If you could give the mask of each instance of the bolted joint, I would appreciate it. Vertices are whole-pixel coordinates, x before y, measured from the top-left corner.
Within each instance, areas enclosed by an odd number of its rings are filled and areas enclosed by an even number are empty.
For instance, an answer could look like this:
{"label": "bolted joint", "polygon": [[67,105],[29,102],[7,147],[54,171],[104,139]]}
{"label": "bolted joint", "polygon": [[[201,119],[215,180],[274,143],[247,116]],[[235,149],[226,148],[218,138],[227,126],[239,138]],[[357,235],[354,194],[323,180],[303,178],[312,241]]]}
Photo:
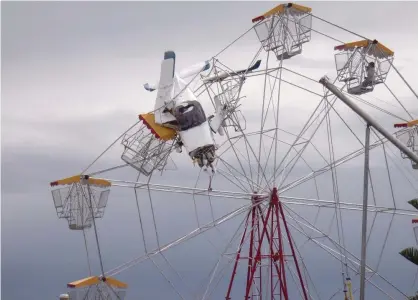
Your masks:
{"label": "bolted joint", "polygon": [[272,255],[272,259],[276,262],[280,259],[280,256],[278,252],[277,252]]}
{"label": "bolted joint", "polygon": [[261,201],[261,198],[257,195],[255,195],[251,197],[252,204],[253,203],[255,204]]}
{"label": "bolted joint", "polygon": [[84,185],[87,184],[89,179],[89,175],[81,175],[80,178],[81,185],[82,184]]}
{"label": "bolted joint", "polygon": [[271,199],[270,203],[273,205],[277,205],[279,201],[278,192],[276,187],[274,187],[271,194]]}
{"label": "bolted joint", "polygon": [[254,258],[254,259],[256,263],[260,263],[261,261],[261,255],[259,254],[260,255],[256,255]]}
{"label": "bolted joint", "polygon": [[253,204],[256,204],[261,202],[267,199],[268,197],[269,196],[261,195],[257,194],[257,192],[253,192],[255,193],[251,196],[251,200]]}

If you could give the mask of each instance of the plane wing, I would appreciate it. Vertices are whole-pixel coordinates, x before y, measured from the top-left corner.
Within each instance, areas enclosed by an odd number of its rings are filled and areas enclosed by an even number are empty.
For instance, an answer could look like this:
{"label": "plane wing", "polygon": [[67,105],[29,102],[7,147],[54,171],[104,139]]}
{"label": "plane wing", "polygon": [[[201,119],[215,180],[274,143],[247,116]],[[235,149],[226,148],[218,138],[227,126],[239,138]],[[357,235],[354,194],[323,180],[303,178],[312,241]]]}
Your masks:
{"label": "plane wing", "polygon": [[155,120],[156,124],[163,124],[175,120],[174,116],[168,112],[164,112],[166,106],[170,101],[172,97],[173,83],[174,74],[175,70],[175,53],[172,51],[166,51],[164,54],[164,59],[161,64],[160,80],[158,86],[157,95],[154,108]]}
{"label": "plane wing", "polygon": [[[210,67],[210,62],[208,61],[204,61],[191,66],[186,68],[182,70],[178,73],[178,77],[182,79],[186,79],[192,76],[196,75],[209,69]],[[148,91],[152,92],[156,90],[158,88],[159,82],[158,82],[154,84],[146,83],[144,84],[144,88]]]}
{"label": "plane wing", "polygon": [[214,76],[208,77],[209,78],[205,78],[202,80],[206,83],[218,81],[221,81],[229,77],[239,75],[243,73],[248,73],[253,71],[259,68],[261,64],[261,60],[257,60],[250,68],[236,71],[226,72],[222,72]]}
{"label": "plane wing", "polygon": [[179,77],[183,79],[185,79],[198,74],[207,70],[210,68],[210,63],[209,61],[205,61],[193,65],[187,68],[182,70],[179,74]]}

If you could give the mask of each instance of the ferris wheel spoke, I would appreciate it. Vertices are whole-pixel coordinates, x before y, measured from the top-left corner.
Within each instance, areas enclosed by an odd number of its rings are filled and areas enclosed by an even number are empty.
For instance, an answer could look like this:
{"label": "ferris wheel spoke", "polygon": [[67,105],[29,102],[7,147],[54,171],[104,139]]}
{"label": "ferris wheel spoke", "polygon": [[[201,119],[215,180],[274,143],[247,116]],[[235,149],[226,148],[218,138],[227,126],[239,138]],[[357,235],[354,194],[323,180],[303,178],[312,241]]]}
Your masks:
{"label": "ferris wheel spoke", "polygon": [[[215,197],[220,198],[218,197],[225,198],[239,200],[249,200],[254,194],[254,193],[243,194],[239,195],[237,194],[233,194],[236,192],[229,192],[227,193],[219,192],[215,190],[210,191],[208,190],[203,190],[203,191],[199,189],[195,191],[194,191],[190,189],[187,190],[171,188],[157,188],[149,187],[149,190],[152,191],[183,194],[188,195],[199,195]],[[263,195],[261,196],[267,195],[262,193],[260,194],[256,194],[254,195]],[[148,189],[145,187],[141,187],[143,188],[137,188],[140,189]],[[130,189],[130,186],[123,186],[125,187],[129,187]],[[119,185],[114,185],[117,186],[121,186]]]}
{"label": "ferris wheel spoke", "polygon": [[[273,86],[272,86],[271,82],[271,78],[266,76],[271,72],[266,72],[264,77],[263,98],[261,113],[261,118],[259,144],[258,161],[260,165],[261,161],[261,149],[262,147],[265,153],[265,146],[262,142],[262,136],[271,131],[277,132],[277,125],[273,128],[269,130],[264,130],[265,125],[268,117],[270,105],[272,105],[274,110],[273,94],[274,90],[277,80],[275,80]],[[263,169],[259,165],[259,170],[265,174],[267,165],[271,154],[273,144],[272,142],[269,152],[268,157],[266,154],[266,161]],[[267,83],[268,80],[268,84],[270,92],[269,99],[266,110],[265,107]],[[278,66],[276,73],[276,77],[280,71],[282,67]],[[261,184],[261,178],[257,178],[257,184]],[[269,57],[269,51],[267,57],[267,61],[266,68],[267,68]]]}
{"label": "ferris wheel spoke", "polygon": [[391,175],[390,177],[390,172],[388,162],[386,150],[385,146],[383,143],[382,148],[384,153],[385,163],[385,167],[387,172],[387,176],[388,178],[391,195],[391,196],[393,203],[395,210],[396,208],[396,204],[393,187],[392,180]]}
{"label": "ferris wheel spoke", "polygon": [[[299,159],[302,159],[302,155],[305,149],[308,147],[309,143],[305,143],[302,148],[303,149],[298,150],[294,150],[296,151],[296,155],[286,164],[284,166],[282,170],[281,172],[280,170],[281,179],[277,184],[279,188],[283,185],[283,183],[288,177],[291,173],[293,169],[296,165],[298,163]],[[286,173],[286,169],[287,169],[289,168],[288,172]],[[286,175],[284,176],[285,173]],[[290,169],[289,167],[290,165]]]}
{"label": "ferris wheel spoke", "polygon": [[[316,287],[308,270],[305,263],[300,251],[300,247],[295,247],[296,249],[296,254],[298,257],[298,261],[301,262],[303,268],[304,274],[304,281],[307,287],[307,291],[310,296],[311,297],[312,297],[309,286],[309,281],[306,279],[308,278],[310,279],[316,294],[320,299]],[[291,270],[292,274],[291,274],[296,286],[298,287],[301,298],[303,298],[303,292],[300,286],[297,284],[293,275],[298,276],[292,272],[294,272],[289,266],[288,261],[285,261],[286,266]],[[296,243],[291,235],[287,236],[283,236],[284,240],[288,242],[288,244],[292,243],[296,245]],[[304,235],[309,238],[307,239],[312,239],[312,237],[309,237],[302,227],[298,224],[300,229],[304,232]],[[288,214],[283,214],[287,217]],[[288,225],[291,223],[287,223]]]}
{"label": "ferris wheel spoke", "polygon": [[[281,80],[282,82],[287,84],[290,86],[295,87],[299,89],[307,92],[313,95],[323,98],[323,95],[320,94],[311,90],[311,89],[306,88],[300,85],[293,83],[282,78]],[[279,79],[278,77],[271,74],[268,74],[270,77],[275,79]],[[282,66],[282,68],[283,70],[288,71],[290,70]]]}
{"label": "ferris wheel spoke", "polygon": [[[289,207],[285,208],[294,214],[297,218],[293,217],[289,215],[290,219],[296,222],[299,227],[298,231],[307,237],[307,238],[327,249],[336,255],[338,254],[340,257],[338,258],[340,262],[343,262],[343,258],[348,260],[349,262],[353,263],[353,266],[358,267],[360,260],[349,252],[344,245],[341,245],[340,241],[336,241],[323,231],[319,229],[312,224],[305,218]],[[329,240],[338,250],[333,249],[330,247],[317,241],[319,239],[308,235],[304,232],[303,227],[313,230],[317,233],[321,234],[320,238],[325,238]],[[351,258],[346,255],[349,254]],[[301,220],[298,219],[303,219]]]}
{"label": "ferris wheel spoke", "polygon": [[[256,185],[255,181],[254,180],[253,172],[257,172],[253,169],[255,168],[252,166],[248,150],[248,147],[246,141],[244,144],[246,149],[247,155],[247,157],[245,157],[239,149],[236,149],[237,152],[248,165],[249,176],[244,175],[246,174],[238,173],[241,175],[245,177],[246,177],[247,181],[249,181],[252,185],[251,191],[252,190],[254,190],[254,185]],[[230,164],[228,164],[230,169],[232,167],[236,172],[236,169]],[[222,159],[222,163],[226,163],[225,159]]]}
{"label": "ferris wheel spoke", "polygon": [[[344,91],[342,91],[346,96],[364,104],[381,112],[383,112],[389,116],[395,117],[396,118],[400,120],[407,121],[407,120],[401,117],[396,115],[390,111],[386,110],[381,107],[363,99],[359,96],[350,94]],[[292,73],[301,77],[309,80],[313,82],[318,83],[318,81],[317,80],[290,69],[288,68],[283,68],[284,70]],[[299,85],[288,82],[283,79],[281,80],[286,83],[307,91],[308,92],[318,96],[323,97],[323,95],[317,93],[309,89],[307,89]],[[373,100],[376,100],[395,107],[395,106],[390,104],[387,102],[380,99],[376,97],[373,97]],[[403,107],[403,104],[398,100],[397,100],[401,107]],[[365,95],[361,95],[364,96],[371,97],[370,93]],[[404,110],[408,113],[406,114],[410,114],[410,112],[405,109]],[[396,98],[394,94],[392,95]],[[411,119],[413,119],[412,116]]]}
{"label": "ferris wheel spoke", "polygon": [[[311,199],[295,197],[285,196],[281,195],[282,202],[288,205],[307,206],[313,206],[321,208],[333,208],[337,207],[342,210],[362,210],[362,204],[353,203],[339,202],[316,199]],[[372,212],[379,214],[389,214],[409,216],[418,216],[418,212],[413,210],[409,210],[382,206],[368,205],[367,211]]]}
{"label": "ferris wheel spoke", "polygon": [[[267,180],[264,170],[260,173],[259,171],[253,170],[253,163],[251,161],[251,157],[255,159],[255,165],[256,163],[258,169],[260,170],[260,161],[256,153],[247,136],[236,118],[232,120],[233,123],[238,129],[241,132],[244,143],[246,149],[248,160],[247,160],[250,172],[250,176],[251,182],[254,182],[255,178],[255,175],[253,178],[252,173],[253,171],[258,175],[262,175],[260,176],[266,180]],[[259,186],[258,182],[256,182],[251,186],[253,191],[254,191],[256,186],[258,190],[259,189],[258,184]],[[248,177],[247,176],[244,171],[244,176]],[[250,155],[250,151],[252,155],[250,156]],[[239,151],[238,148],[237,151]]]}
{"label": "ferris wheel spoke", "polygon": [[[264,75],[264,80],[263,93],[262,100],[261,115],[260,119],[263,120],[264,116],[264,112],[266,97],[266,83],[268,74],[267,73],[268,66],[269,64],[270,52],[267,53],[266,66],[266,71]],[[260,125],[259,144],[258,161],[261,162],[261,154],[262,138],[264,131],[264,124],[262,121]],[[261,170],[259,165],[259,168],[257,176],[257,185],[260,185],[260,172]]]}
{"label": "ferris wheel spoke", "polygon": [[[232,240],[228,244],[224,251],[222,256],[225,257],[232,256],[236,256],[236,253],[240,253],[246,241],[250,238],[251,232],[254,228],[254,226],[249,224],[249,218],[250,214],[247,211],[247,216],[241,223],[243,226],[244,220],[246,224],[244,232],[241,237],[241,240],[239,244],[238,248],[235,252],[231,254],[227,254],[228,249],[232,246]],[[217,279],[215,284],[212,288],[212,291],[207,294],[209,298],[226,274],[226,271],[231,267],[232,263],[235,263],[235,268],[238,264],[238,260],[236,258],[234,259],[230,258],[228,262],[217,275]],[[242,226],[239,226],[233,237],[234,240],[239,237],[238,232]],[[211,281],[212,283],[215,279],[215,274],[214,272]],[[262,206],[262,203],[258,206],[258,207]],[[264,211],[268,208],[264,207]],[[201,298],[204,300],[206,297]],[[207,288],[209,290],[209,284]]]}
{"label": "ferris wheel spoke", "polygon": [[[252,186],[259,186],[252,179],[247,177],[233,166],[233,165],[229,163],[224,159],[220,157],[219,156],[219,161],[223,163],[226,169],[228,169],[233,171],[238,174],[236,175],[230,172],[225,171],[221,169],[221,172],[233,177],[236,181],[235,186],[238,182],[241,186],[241,189],[245,192],[249,193],[254,190],[250,188],[245,186],[244,184],[250,182],[252,183]],[[237,175],[241,176],[241,178],[243,177],[247,180],[240,179]],[[229,178],[228,181],[232,181]]]}
{"label": "ferris wheel spoke", "polygon": [[[240,199],[244,199],[249,200],[255,194],[251,192],[239,192],[233,191],[217,190],[213,189],[211,190],[200,188],[162,184],[150,183],[130,181],[119,180],[107,179],[110,181],[114,182],[113,186],[118,186],[128,188],[135,188],[139,190],[147,190],[154,191],[171,192],[178,193],[191,194],[195,193],[197,195],[206,195],[210,194],[211,197],[222,197]],[[265,196],[268,194],[260,193],[255,195]],[[116,183],[127,183],[126,185],[118,184]]]}
{"label": "ferris wheel spoke", "polygon": [[[296,154],[282,169],[277,175],[281,175],[282,180],[280,180],[279,189],[283,183],[283,182],[291,172],[292,168],[295,166],[299,159],[301,159],[304,163],[313,173],[313,169],[308,162],[304,159],[302,155],[303,149],[299,150],[296,150],[296,146],[303,145],[303,147],[311,146],[316,153],[325,161],[325,163],[329,164],[329,163],[323,155],[312,142],[304,140],[296,144],[295,143],[291,144],[280,140],[279,141],[291,147],[286,155],[287,156],[289,155],[291,150],[292,150],[297,153]],[[287,174],[283,179],[283,174],[284,174],[287,168],[293,161],[293,164],[290,171],[289,170]],[[266,134],[266,136],[272,139],[274,139],[274,137],[272,137]],[[285,161],[283,160],[282,160],[281,164]],[[268,167],[266,163],[265,168]],[[296,135],[293,136],[297,137]]]}
{"label": "ferris wheel spoke", "polygon": [[[312,142],[312,139],[316,133],[322,123],[328,114],[329,110],[327,111],[326,111],[324,116],[323,118],[314,130],[313,134],[310,137],[304,145],[302,149],[297,153],[296,159],[293,165],[294,167],[298,161],[302,156],[304,152],[307,148]],[[283,158],[279,166],[280,167],[285,161],[287,159],[290,152],[288,152]],[[286,176],[283,179],[281,184],[286,180],[290,172],[288,172]],[[297,141],[300,139],[298,138],[297,138],[294,143],[294,147],[295,146]],[[315,119],[319,118],[319,115],[315,118]],[[282,172],[286,169],[284,167]],[[281,188],[281,185],[278,186]],[[307,128],[308,129],[310,126],[307,127]]]}
{"label": "ferris wheel spoke", "polygon": [[[200,223],[198,215],[196,198],[196,194],[194,193],[193,192],[193,197],[194,207],[197,225],[199,227],[201,226]],[[212,221],[215,222],[215,218],[212,204],[212,200],[209,194],[208,197],[208,201],[210,205],[211,215]],[[210,244],[217,253],[220,253],[219,249],[216,247],[210,238],[204,235],[204,237],[209,244]],[[195,188],[197,188],[198,182],[201,174],[201,170],[199,173],[199,175],[196,181]],[[215,228],[221,237],[222,237],[222,233],[216,225]]]}
{"label": "ferris wheel spoke", "polygon": [[[326,165],[325,166],[310,173],[281,187],[279,192],[282,193],[292,189],[299,185],[320,175],[324,173],[329,171],[332,167],[336,167],[345,163],[355,158],[364,153],[364,148],[361,148],[350,153]],[[388,141],[382,137],[381,139],[370,145],[370,150],[373,149]]]}
{"label": "ferris wheel spoke", "polygon": [[[339,251],[335,250],[324,244],[312,238],[308,240],[313,243],[320,248],[340,262],[345,262],[340,259],[343,255],[343,253]],[[347,257],[343,257],[345,258],[351,263],[355,265],[357,267],[355,267],[351,265],[347,265],[348,268],[355,273],[358,272],[358,268],[360,267],[360,259],[358,259],[352,260],[354,259]],[[406,297],[407,295],[405,294],[387,280],[379,275],[379,274],[372,269],[368,267],[367,268],[368,272],[370,272],[377,275],[382,278],[385,282],[389,284],[394,288],[401,294]],[[391,299],[396,300],[385,291],[377,285],[371,281],[371,276],[365,280]],[[300,233],[304,235],[303,231],[302,231],[294,226],[293,224],[289,223],[290,226]]]}
{"label": "ferris wheel spoke", "polygon": [[185,299],[177,289],[173,283],[166,275],[163,271],[154,260],[153,257],[149,257],[149,261],[150,259],[152,263],[157,269],[163,277],[175,292],[181,299],[185,300]]}
{"label": "ferris wheel spoke", "polygon": [[[274,94],[274,90],[279,79],[278,75],[282,69],[282,66],[279,66],[276,71],[276,75],[274,76],[269,73],[270,76],[268,77],[267,78],[269,89],[270,94],[269,99],[266,110],[265,109],[264,115],[264,119],[261,119],[261,124],[264,129],[264,127],[268,119],[269,114],[268,113],[270,109],[270,105],[272,110],[274,113],[274,99],[275,101]],[[271,80],[274,79],[273,84],[272,84]],[[265,83],[265,86],[267,86],[267,83]],[[277,126],[274,127],[277,128]]]}
{"label": "ferris wheel spoke", "polygon": [[[274,122],[275,123],[274,130],[274,138],[271,139],[271,143],[269,148],[269,152],[267,157],[265,163],[263,170],[264,174],[269,162],[273,147],[275,144],[276,139],[278,139],[277,133],[278,127],[277,118],[277,114],[278,113],[274,114],[275,110],[275,105],[274,90],[276,86],[277,82],[279,82],[279,89],[280,87],[280,81],[277,76],[280,72],[280,78],[281,76],[282,66],[281,64],[282,60],[280,60],[280,65],[276,73],[276,76],[273,77],[274,81],[272,86],[271,81],[272,77],[268,77],[268,81],[270,90],[270,95],[269,100],[266,111],[264,112],[263,110],[264,117],[264,121],[262,118],[261,123],[261,127],[264,128],[269,116],[270,107],[271,105],[271,110],[270,114],[273,114]],[[279,108],[279,104],[278,102],[277,111]],[[268,186],[268,182],[266,178],[266,183]],[[266,82],[265,85],[266,87]],[[264,143],[263,146],[264,148]],[[274,171],[274,166],[273,169]]]}
{"label": "ferris wheel spoke", "polygon": [[[379,267],[382,260],[383,254],[384,251],[387,244],[387,242],[389,235],[390,231],[391,231],[395,215],[392,215],[392,217],[390,221],[389,227],[386,233],[383,244],[376,266],[376,271],[379,270]],[[374,275],[374,272],[370,277],[371,279]]]}
{"label": "ferris wheel spoke", "polygon": [[[204,293],[202,299],[203,300],[207,297],[206,296],[207,294],[209,298],[211,294],[209,290],[212,283],[214,281],[216,272],[222,259],[225,255],[227,251],[234,241],[236,239],[239,237],[238,233],[244,223],[248,224],[248,220],[249,218],[247,214],[247,217],[243,219],[234,234],[230,241],[226,246],[224,250],[220,256],[219,257],[214,267],[211,271],[209,275],[210,278],[208,282]],[[230,260],[227,266],[224,266],[223,270],[221,270],[221,272],[225,270],[230,264],[232,264],[233,260]],[[218,283],[215,286],[212,290],[212,293]]]}
{"label": "ferris wheel spoke", "polygon": [[[340,198],[339,193],[338,178],[336,168],[331,167],[331,172],[333,188],[334,201],[338,203],[335,207],[335,215],[337,223],[338,242],[342,244],[343,248],[346,249],[345,242],[344,230],[342,216],[341,211],[336,207],[339,206]],[[326,118],[326,125],[327,129],[328,141],[330,161],[335,161],[335,152],[332,133],[330,116],[327,113]],[[344,265],[347,266],[347,261],[345,259],[344,263],[342,260],[341,263],[342,272],[344,275]],[[345,274],[346,272],[346,276],[349,276],[349,271],[346,266]],[[347,257],[346,253],[344,251],[344,257]]]}
{"label": "ferris wheel spoke", "polygon": [[[248,184],[252,190],[254,189],[252,183],[251,183],[249,178],[245,171],[245,169],[237,153],[237,146],[236,148],[229,139],[229,136],[228,131],[225,131],[226,134],[230,143],[232,149],[235,155],[235,159],[236,159],[238,163],[242,173],[241,173],[247,181]],[[243,136],[244,138],[244,135]]]}
{"label": "ferris wheel spoke", "polygon": [[[157,244],[158,247],[160,247],[160,240],[157,228],[157,224],[154,211],[150,188],[147,189],[152,215],[153,225],[154,227]],[[184,299],[184,298],[181,293],[177,290],[175,286],[169,278],[165,275],[163,271],[153,259],[151,256],[150,259],[154,265],[158,270],[164,278],[170,285],[175,292],[177,293],[180,298]],[[158,253],[168,265],[169,266],[171,270],[173,270],[182,283],[186,285],[184,280],[183,278],[173,266],[164,254],[165,253],[159,252],[161,253]],[[144,245],[145,250],[146,252],[145,243],[145,236],[143,233]],[[143,229],[142,222],[140,222],[142,233]]]}
{"label": "ferris wheel spoke", "polygon": [[[249,158],[248,147],[249,144],[246,138],[244,133],[243,132],[241,136],[240,134],[240,140],[241,138],[245,140],[244,142],[247,149],[248,161],[246,158],[246,161],[248,164],[250,170],[251,176],[250,178],[245,178],[252,183],[253,191],[255,187],[257,189],[255,190],[260,190],[260,186],[258,182],[254,181],[256,176],[252,176],[252,172],[257,173],[258,178],[260,173],[260,172],[255,170]],[[228,169],[232,169],[233,170],[240,175],[244,177],[246,177],[244,173],[239,172],[236,168],[220,156],[219,159]],[[240,180],[234,176],[237,180],[242,181]],[[257,164],[259,167],[259,164],[257,160]],[[242,153],[241,156],[243,156]]]}
{"label": "ferris wheel spoke", "polygon": [[[251,161],[249,150],[249,147],[246,135],[243,135],[243,137],[245,141],[245,143],[244,143],[247,156],[246,162],[248,163],[250,175],[251,182],[253,182],[253,189],[252,187],[253,191],[255,187],[254,185],[255,175],[254,177],[253,172],[258,173],[258,171],[257,170],[253,170],[253,165]],[[239,131],[243,132],[243,131],[237,120],[234,120],[235,125],[239,128]],[[243,156],[241,153],[240,154]]]}
{"label": "ferris wheel spoke", "polygon": [[[154,207],[151,195],[151,191],[149,185],[147,185],[147,189],[148,198],[150,206],[152,218],[153,225],[155,233],[155,235],[158,247],[160,247],[160,240],[157,227],[156,219],[154,209]],[[148,181],[149,184],[149,182],[151,178],[151,176]]]}
{"label": "ferris wheel spoke", "polygon": [[[315,227],[305,218],[287,206],[286,210],[297,216],[300,220],[297,219],[288,214],[287,217],[292,220],[305,227],[313,229],[318,233],[322,234],[324,238],[328,239],[330,242],[340,250],[335,250],[326,245],[321,243],[315,239],[310,238],[310,241],[319,246],[324,250],[333,256],[337,259],[339,259],[338,256],[346,255],[348,256],[343,257],[352,263],[357,267],[347,265],[352,271],[357,272],[359,271],[356,269],[360,267],[360,259],[328,235],[322,231]],[[402,295],[406,297],[408,296],[405,294],[397,287],[373,268],[366,264],[366,268],[367,272],[372,273],[376,275]],[[303,235],[309,238],[306,234],[294,225],[289,222],[289,225]],[[340,251],[344,251],[344,254]]]}
{"label": "ferris wheel spoke", "polygon": [[[290,267],[288,262],[286,262],[286,267],[289,272],[291,276],[290,277],[297,288],[300,298],[303,299],[303,292],[301,288],[298,284],[296,279],[297,275],[294,270]],[[310,299],[314,299],[313,298],[309,290],[310,289],[306,289],[308,290],[308,294],[310,298]],[[306,278],[305,281],[306,283]]]}
{"label": "ferris wheel spoke", "polygon": [[[278,145],[277,143],[278,133],[277,129],[279,126],[278,121],[279,123],[279,119],[281,92],[281,85],[282,81],[280,80],[279,81],[278,90],[277,103],[276,114],[274,120],[275,118],[276,130],[274,136],[275,136],[275,140],[274,138],[275,143],[274,150],[275,148],[274,155],[274,160],[273,169],[277,169],[277,149]],[[276,186],[276,172],[273,172],[273,185]],[[283,57],[281,57],[280,63],[280,67],[282,67],[283,63]],[[280,68],[280,73],[279,78],[281,79],[282,77],[282,68]]]}
{"label": "ferris wheel spoke", "polygon": [[[142,239],[144,247],[144,249],[146,253],[148,252],[145,237],[143,222],[141,214],[141,211],[139,207],[139,202],[138,197],[137,190],[138,189],[134,188],[135,195],[138,213],[141,231]],[[153,208],[151,194],[149,188],[148,190],[148,195],[152,213],[154,227],[158,246],[160,245],[159,237]],[[159,267],[153,259],[152,262],[166,280],[172,287],[181,298],[182,298],[181,294],[178,291],[173,284],[167,277]],[[184,281],[182,277],[175,269],[164,254],[163,253],[159,253],[159,254],[169,266],[176,274],[184,285]],[[137,179],[138,180],[140,175],[141,174],[138,174]]]}
{"label": "ferris wheel spoke", "polygon": [[[261,131],[253,132],[246,134],[244,133],[230,138],[234,140],[234,144],[239,141],[238,140],[238,139],[242,139],[245,135],[248,137],[256,135],[260,135],[260,140],[262,140],[262,136],[263,136],[267,137],[273,141],[274,141],[274,137],[269,136],[267,133],[271,132],[276,130],[276,128],[269,128],[271,129],[267,129],[262,132]],[[272,142],[270,146],[270,150],[268,156],[266,152],[265,155],[267,158],[263,168],[262,166],[261,168],[260,163],[261,163],[260,158],[257,158],[257,163],[261,172],[257,172],[257,177],[258,175],[257,182],[257,186],[260,190],[261,189],[260,185],[261,181],[260,177],[260,173],[266,173],[266,169],[268,165],[268,161],[272,151],[272,147],[274,143]],[[287,131],[279,128],[278,130],[287,134],[297,136]],[[293,145],[287,142],[280,139],[278,139],[278,141],[289,146]],[[221,160],[225,161],[222,157],[225,152],[229,150],[230,147],[229,147],[223,151],[220,156]],[[264,142],[261,147],[260,149],[259,147],[259,156],[261,153],[261,148],[265,150],[264,146]],[[228,166],[235,169],[235,168],[231,165]],[[304,141],[300,142],[304,144]],[[318,151],[317,149],[314,151]]]}
{"label": "ferris wheel spoke", "polygon": [[[396,155],[390,145],[386,148],[391,152],[391,155],[388,155],[388,157],[391,162],[408,182],[411,188],[415,190],[415,192],[418,192],[418,179],[416,175],[412,174],[411,170],[407,168],[403,165],[400,166],[398,161],[393,158],[397,156]],[[416,183],[412,183],[411,179],[413,179]]]}
{"label": "ferris wheel spoke", "polygon": [[[249,188],[244,185],[246,182],[246,181],[241,179],[236,175],[230,172],[225,171],[222,169],[218,169],[219,174],[220,174],[226,179],[230,182],[232,183],[244,192],[248,193],[250,192]],[[220,163],[221,161],[227,169],[229,168],[228,164],[225,160],[221,159],[219,159]],[[234,178],[236,180],[234,181],[229,178],[229,176]],[[236,170],[235,171],[238,173]]]}
{"label": "ferris wheel spoke", "polygon": [[143,223],[143,219],[141,215],[141,211],[139,206],[139,202],[137,190],[138,189],[134,188],[135,197],[137,209],[138,214],[139,218],[140,226],[141,230],[141,234],[144,247],[145,252],[147,252],[147,244],[145,239],[145,235]]}
{"label": "ferris wheel spoke", "polygon": [[175,240],[144,255],[133,259],[133,260],[127,262],[118,267],[111,270],[105,273],[106,276],[114,276],[119,273],[128,269],[146,260],[151,256],[154,256],[169,249],[182,243],[203,233],[208,230],[229,220],[247,211],[251,208],[260,205],[261,201],[260,203],[251,204],[243,206],[215,220],[215,222],[210,222],[203,226],[194,230],[187,234]]}
{"label": "ferris wheel spoke", "polygon": [[[298,143],[300,139],[303,135],[310,127],[315,121],[315,120],[319,118],[322,111],[319,112],[315,118],[313,118],[319,108],[323,102],[325,98],[325,96],[320,103],[318,105],[314,111],[309,118],[307,122],[302,129],[300,133],[297,137],[293,143],[292,147],[293,147]],[[273,173],[279,172],[280,168],[283,163],[283,162],[287,160],[290,153],[290,148],[283,157],[281,161],[277,167],[275,166]],[[326,111],[325,114],[320,122],[317,126],[314,132],[307,141],[310,142],[313,136],[319,128],[325,118],[325,117],[327,113]],[[267,181],[270,183],[274,180],[274,176],[273,176]]]}

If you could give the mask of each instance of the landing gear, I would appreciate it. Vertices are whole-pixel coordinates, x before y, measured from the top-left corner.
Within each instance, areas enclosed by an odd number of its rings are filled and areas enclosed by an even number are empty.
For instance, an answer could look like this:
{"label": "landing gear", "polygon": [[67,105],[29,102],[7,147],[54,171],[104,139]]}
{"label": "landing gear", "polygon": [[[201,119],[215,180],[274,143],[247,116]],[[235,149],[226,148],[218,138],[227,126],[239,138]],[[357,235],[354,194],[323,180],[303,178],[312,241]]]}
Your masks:
{"label": "landing gear", "polygon": [[212,171],[212,173],[215,173],[215,168],[213,165],[213,163],[215,159],[215,146],[213,145],[210,145],[198,148],[190,153],[191,158],[198,163],[199,167],[203,169],[205,171],[207,171],[207,168],[210,167]]}

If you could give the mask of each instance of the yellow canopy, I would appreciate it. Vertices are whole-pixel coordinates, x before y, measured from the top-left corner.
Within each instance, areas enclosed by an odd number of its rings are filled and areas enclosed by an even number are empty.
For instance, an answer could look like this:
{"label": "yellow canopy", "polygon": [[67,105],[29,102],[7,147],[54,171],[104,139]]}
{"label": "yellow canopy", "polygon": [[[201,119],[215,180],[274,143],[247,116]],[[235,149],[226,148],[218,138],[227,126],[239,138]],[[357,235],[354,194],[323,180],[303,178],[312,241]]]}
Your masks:
{"label": "yellow canopy", "polygon": [[309,13],[313,10],[311,8],[304,6],[292,3],[287,3],[289,4],[281,4],[277,6],[265,13],[264,14],[252,19],[253,23],[264,20],[265,19],[275,14],[279,15],[285,12],[286,9],[290,10],[292,13],[301,14]]}
{"label": "yellow canopy", "polygon": [[[74,176],[58,180],[50,183],[51,186],[64,185],[69,185],[75,183],[80,183],[81,181],[81,176],[83,175],[76,175]],[[90,177],[87,180],[88,184],[99,187],[110,187],[111,185],[112,184],[108,181],[103,179],[98,179]]]}
{"label": "yellow canopy", "polygon": [[376,40],[372,41],[368,40],[362,40],[360,41],[352,42],[337,46],[334,47],[334,50],[353,50],[358,47],[361,48],[367,48],[370,44],[371,43],[372,45],[369,50],[369,54],[378,57],[393,56],[394,52]]}
{"label": "yellow canopy", "polygon": [[394,124],[395,129],[396,128],[401,127],[412,127],[418,125],[418,120],[414,120],[404,123],[400,123]]}
{"label": "yellow canopy", "polygon": [[155,116],[152,112],[147,114],[143,114],[139,115],[139,119],[143,121],[143,122],[152,133],[158,138],[165,141],[173,139],[176,135],[176,131],[175,130],[170,128],[164,127],[155,123]]}
{"label": "yellow canopy", "polygon": [[103,280],[100,277],[96,276],[91,276],[93,277],[89,277],[72,282],[67,284],[67,287],[72,288],[81,288],[99,284],[101,281],[105,281],[108,284],[113,287],[118,288],[125,289],[129,286],[127,284],[111,277],[107,277]]}

